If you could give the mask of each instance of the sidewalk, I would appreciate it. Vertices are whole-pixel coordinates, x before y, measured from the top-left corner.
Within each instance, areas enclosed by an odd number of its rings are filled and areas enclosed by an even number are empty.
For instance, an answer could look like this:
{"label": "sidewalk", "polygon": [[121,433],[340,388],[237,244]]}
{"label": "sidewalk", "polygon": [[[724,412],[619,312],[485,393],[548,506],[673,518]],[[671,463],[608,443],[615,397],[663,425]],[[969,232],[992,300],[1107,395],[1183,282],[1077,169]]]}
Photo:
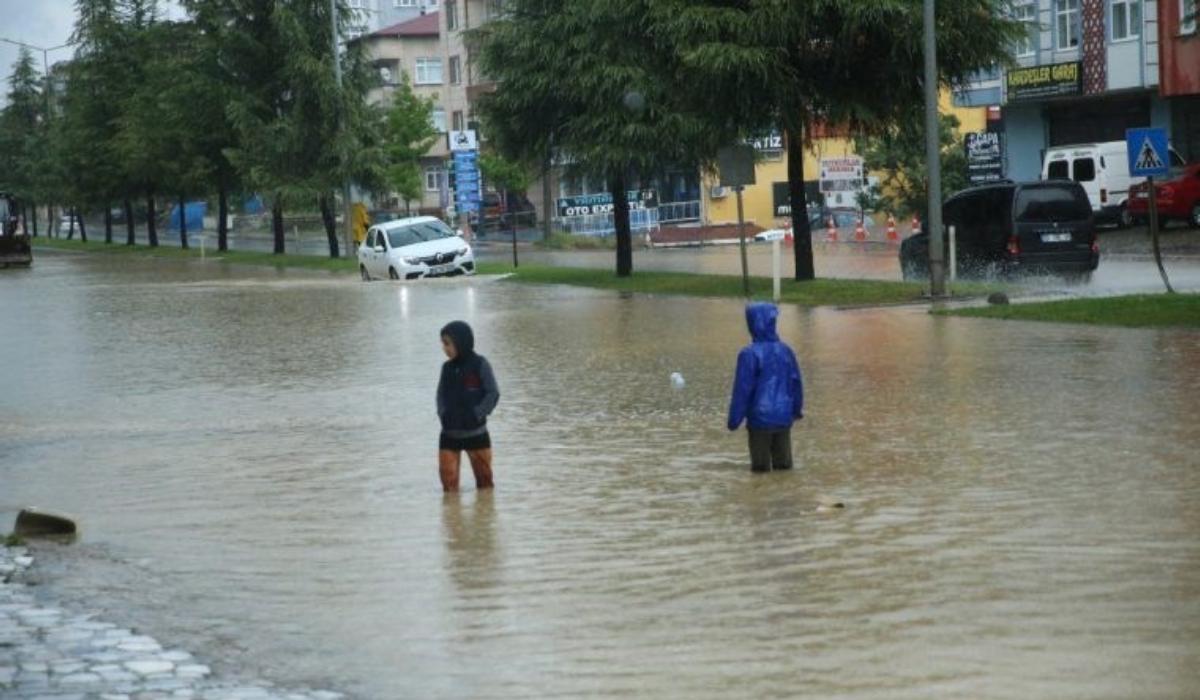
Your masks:
{"label": "sidewalk", "polygon": [[28,586],[20,583],[22,573],[34,563],[26,547],[0,547],[0,697],[15,700],[226,700],[338,700],[346,696],[329,691],[285,690],[266,682],[244,684],[216,678],[210,668],[185,651],[164,648],[158,641],[86,614],[75,614],[37,603]]}

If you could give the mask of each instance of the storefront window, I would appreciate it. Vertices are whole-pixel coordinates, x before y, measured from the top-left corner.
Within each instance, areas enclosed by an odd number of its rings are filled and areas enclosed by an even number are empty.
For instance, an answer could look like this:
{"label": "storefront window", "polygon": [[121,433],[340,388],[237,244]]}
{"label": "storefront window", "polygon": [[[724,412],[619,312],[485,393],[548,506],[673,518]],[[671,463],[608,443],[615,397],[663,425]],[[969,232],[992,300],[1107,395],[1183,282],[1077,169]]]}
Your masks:
{"label": "storefront window", "polygon": [[1055,0],[1055,7],[1056,45],[1058,50],[1065,50],[1078,47],[1080,42],[1080,13],[1079,0]]}
{"label": "storefront window", "polygon": [[1186,34],[1191,34],[1196,32],[1197,28],[1197,13],[1200,8],[1200,3],[1196,0],[1179,0],[1180,10],[1180,32]]}
{"label": "storefront window", "polygon": [[1142,20],[1141,0],[1112,0],[1110,27],[1113,41],[1121,41],[1136,38],[1140,36]]}

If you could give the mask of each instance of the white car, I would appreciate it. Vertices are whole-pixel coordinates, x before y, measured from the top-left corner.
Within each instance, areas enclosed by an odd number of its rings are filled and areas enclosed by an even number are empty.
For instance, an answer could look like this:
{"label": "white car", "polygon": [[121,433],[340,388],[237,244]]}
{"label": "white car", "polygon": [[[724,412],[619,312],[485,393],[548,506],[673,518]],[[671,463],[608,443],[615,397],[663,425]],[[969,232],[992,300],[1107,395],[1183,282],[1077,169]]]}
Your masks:
{"label": "white car", "polygon": [[358,249],[361,279],[389,278],[395,280],[413,280],[429,277],[475,274],[475,262],[473,251],[460,235],[440,220],[433,217],[415,217],[377,224],[369,228],[365,239]]}

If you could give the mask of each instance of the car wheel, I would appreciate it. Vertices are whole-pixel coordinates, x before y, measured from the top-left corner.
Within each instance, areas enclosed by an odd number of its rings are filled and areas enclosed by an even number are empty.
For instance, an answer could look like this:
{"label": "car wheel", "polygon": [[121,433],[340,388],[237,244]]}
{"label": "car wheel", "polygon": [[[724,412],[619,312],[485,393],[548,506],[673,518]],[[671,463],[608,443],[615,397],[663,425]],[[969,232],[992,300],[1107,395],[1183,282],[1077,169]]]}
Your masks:
{"label": "car wheel", "polygon": [[928,271],[914,261],[905,261],[901,263],[902,273],[902,278],[906,281],[921,281],[928,278]]}
{"label": "car wheel", "polygon": [[1134,221],[1133,215],[1129,210],[1127,205],[1123,205],[1118,215],[1117,225],[1119,229],[1125,229],[1129,228],[1133,225]]}
{"label": "car wheel", "polygon": [[370,275],[365,265],[360,265],[360,273],[362,281],[367,282],[372,281]]}
{"label": "car wheel", "polygon": [[1200,228],[1200,202],[1196,202],[1193,206],[1190,214],[1189,221],[1190,226],[1194,228]]}
{"label": "car wheel", "polygon": [[394,267],[389,267],[389,278],[392,280],[399,280],[400,278],[397,272]]}

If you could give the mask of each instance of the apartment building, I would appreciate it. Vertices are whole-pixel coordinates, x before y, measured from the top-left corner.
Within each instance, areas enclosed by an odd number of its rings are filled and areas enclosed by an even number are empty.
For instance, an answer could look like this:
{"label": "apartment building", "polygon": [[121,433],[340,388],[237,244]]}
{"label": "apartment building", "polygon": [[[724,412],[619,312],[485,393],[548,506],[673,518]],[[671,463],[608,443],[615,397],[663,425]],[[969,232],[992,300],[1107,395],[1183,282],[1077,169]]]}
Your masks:
{"label": "apartment building", "polygon": [[1159,18],[1160,84],[1162,97],[1166,100],[1174,146],[1189,162],[1200,161],[1200,34],[1197,15],[1200,5],[1199,0],[1160,0]]}
{"label": "apartment building", "polygon": [[351,32],[354,36],[361,36],[414,18],[418,16],[437,9],[437,0],[346,0],[347,4],[357,14],[357,21]]}

